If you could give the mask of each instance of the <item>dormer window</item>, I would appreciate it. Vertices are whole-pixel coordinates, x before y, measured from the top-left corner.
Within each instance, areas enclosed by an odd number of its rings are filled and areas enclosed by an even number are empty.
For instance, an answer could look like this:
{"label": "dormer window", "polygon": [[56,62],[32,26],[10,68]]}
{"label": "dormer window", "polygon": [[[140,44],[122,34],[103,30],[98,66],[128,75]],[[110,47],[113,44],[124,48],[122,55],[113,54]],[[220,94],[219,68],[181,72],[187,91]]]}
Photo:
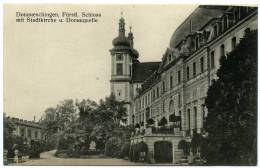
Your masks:
{"label": "dormer window", "polygon": [[218,34],[222,33],[222,21],[219,21],[218,24]]}
{"label": "dormer window", "polygon": [[218,27],[216,23],[213,27],[214,32],[214,36],[215,38],[218,34]]}
{"label": "dormer window", "polygon": [[195,49],[197,50],[199,47],[199,39],[198,35],[195,39]]}
{"label": "dormer window", "polygon": [[168,57],[170,58],[168,58],[170,63],[172,59],[172,55],[170,53]]}
{"label": "dormer window", "polygon": [[225,16],[223,20],[224,24],[223,25],[223,30],[225,31],[228,27],[228,16]]}

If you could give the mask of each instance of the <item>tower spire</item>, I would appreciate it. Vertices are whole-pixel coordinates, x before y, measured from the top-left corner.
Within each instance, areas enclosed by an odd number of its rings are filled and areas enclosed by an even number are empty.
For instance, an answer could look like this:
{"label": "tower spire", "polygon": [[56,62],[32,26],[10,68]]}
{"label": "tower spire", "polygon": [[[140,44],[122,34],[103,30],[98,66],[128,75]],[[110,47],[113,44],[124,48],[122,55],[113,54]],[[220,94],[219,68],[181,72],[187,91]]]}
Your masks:
{"label": "tower spire", "polygon": [[130,43],[130,44],[132,48],[134,44],[133,39],[134,39],[132,31],[132,27],[130,24],[129,30],[130,30],[128,34],[128,39]]}
{"label": "tower spire", "polygon": [[123,17],[123,13],[121,10],[121,17],[119,21],[119,36],[125,36],[125,21]]}

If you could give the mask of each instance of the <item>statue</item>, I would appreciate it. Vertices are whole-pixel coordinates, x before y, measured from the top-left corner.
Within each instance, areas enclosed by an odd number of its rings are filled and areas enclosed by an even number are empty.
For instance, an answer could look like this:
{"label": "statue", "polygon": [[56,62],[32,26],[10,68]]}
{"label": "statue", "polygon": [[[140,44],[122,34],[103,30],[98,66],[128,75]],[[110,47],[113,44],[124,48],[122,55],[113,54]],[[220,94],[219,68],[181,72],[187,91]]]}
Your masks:
{"label": "statue", "polygon": [[95,141],[91,141],[90,145],[89,150],[96,150],[96,145]]}

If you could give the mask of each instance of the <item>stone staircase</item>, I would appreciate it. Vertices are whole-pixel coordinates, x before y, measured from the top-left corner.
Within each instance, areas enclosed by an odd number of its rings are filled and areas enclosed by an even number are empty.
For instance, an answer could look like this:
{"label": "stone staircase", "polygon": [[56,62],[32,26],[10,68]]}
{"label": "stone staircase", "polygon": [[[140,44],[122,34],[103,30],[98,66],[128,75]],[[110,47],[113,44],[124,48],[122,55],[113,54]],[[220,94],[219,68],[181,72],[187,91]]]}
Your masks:
{"label": "stone staircase", "polygon": [[178,165],[189,165],[187,157],[183,155],[183,151],[179,149],[176,149],[174,153],[175,155],[175,164]]}

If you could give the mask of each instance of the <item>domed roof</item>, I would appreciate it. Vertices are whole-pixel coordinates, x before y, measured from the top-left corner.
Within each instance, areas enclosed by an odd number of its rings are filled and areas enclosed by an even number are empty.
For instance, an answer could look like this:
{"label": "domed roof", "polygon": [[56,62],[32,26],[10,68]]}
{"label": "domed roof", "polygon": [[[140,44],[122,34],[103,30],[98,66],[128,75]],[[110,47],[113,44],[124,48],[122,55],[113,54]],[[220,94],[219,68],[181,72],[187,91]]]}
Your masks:
{"label": "domed roof", "polygon": [[132,48],[131,49],[132,53],[135,58],[138,58],[139,57],[139,53],[136,49]]}
{"label": "domed roof", "polygon": [[176,46],[192,31],[197,31],[199,30],[207,23],[212,19],[215,18],[217,18],[223,15],[224,11],[229,7],[225,6],[207,6],[201,5],[203,6],[200,6],[193,11],[189,17],[187,17],[185,21],[179,26],[173,34],[170,41],[170,47],[172,48],[176,48]]}
{"label": "domed roof", "polygon": [[129,48],[130,44],[130,43],[128,39],[124,36],[119,36],[115,38],[114,38],[112,42],[113,45],[116,46],[128,46]]}

